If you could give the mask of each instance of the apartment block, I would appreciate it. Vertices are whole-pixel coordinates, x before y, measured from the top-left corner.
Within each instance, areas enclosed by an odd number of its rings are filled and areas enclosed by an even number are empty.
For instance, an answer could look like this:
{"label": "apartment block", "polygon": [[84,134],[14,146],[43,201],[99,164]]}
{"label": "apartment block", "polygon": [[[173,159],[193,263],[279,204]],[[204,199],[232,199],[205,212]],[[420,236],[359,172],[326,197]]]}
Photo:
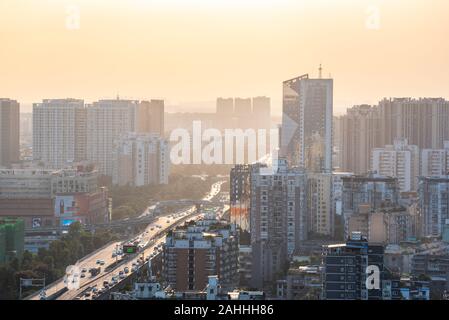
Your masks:
{"label": "apartment block", "polygon": [[323,300],[382,300],[382,288],[376,289],[368,289],[366,286],[367,273],[366,271],[368,266],[377,266],[380,272],[380,283],[383,279],[383,274],[384,268],[383,263],[384,247],[378,244],[370,243],[358,233],[353,233],[347,243],[323,246],[324,267],[323,286]]}
{"label": "apartment block", "polygon": [[438,177],[419,177],[419,209],[422,219],[422,228],[423,236],[430,236],[439,237],[443,236],[444,231],[449,227],[449,176],[442,176]]}
{"label": "apartment block", "polygon": [[272,284],[276,279],[276,274],[284,268],[288,255],[293,253],[301,241],[307,239],[307,218],[306,213],[307,207],[306,198],[307,178],[304,172],[297,168],[288,169],[286,159],[279,159],[270,167],[262,166],[254,169],[251,175],[250,229],[253,260],[253,267],[252,276],[253,286],[259,288]]}
{"label": "apartment block", "polygon": [[73,99],[46,99],[41,103],[37,103],[33,104],[33,158],[36,162],[40,163],[49,168],[58,169],[70,166],[77,162],[86,160],[86,111],[83,100]]}
{"label": "apartment block", "polygon": [[100,174],[106,175],[112,177],[113,173],[113,153],[115,145],[114,142],[123,134],[136,131],[138,111],[140,105],[138,101],[132,100],[124,100],[119,99],[115,100],[101,100],[92,104],[87,106],[87,159],[96,164]]}
{"label": "apartment block", "polygon": [[140,133],[144,133],[153,134],[159,135],[160,137],[164,137],[164,100],[157,100],[153,99],[149,101],[141,101],[138,107],[137,118],[137,126],[136,131]]}
{"label": "apartment block", "polygon": [[307,175],[307,224],[309,236],[334,236],[334,215],[332,193],[332,173],[311,173]]}
{"label": "apartment block", "polygon": [[423,149],[421,152],[421,176],[427,177],[432,176],[436,177],[440,176],[444,176],[448,175],[449,171],[449,141],[444,141],[444,149]]}
{"label": "apartment block", "polygon": [[0,98],[0,167],[8,167],[20,160],[20,106],[18,102],[10,99]]}
{"label": "apartment block", "polygon": [[374,106],[366,105],[360,105],[347,109],[346,114],[336,118],[339,124],[335,134],[338,138],[337,150],[340,166],[340,170],[352,172],[359,175],[365,174],[370,170],[371,158],[371,150],[377,147],[381,147],[380,121],[378,113],[378,109]]}
{"label": "apartment block", "polygon": [[213,213],[206,213],[204,219],[196,222],[191,222],[168,233],[165,242],[163,253],[163,277],[167,284],[177,291],[204,291],[208,283],[208,277],[216,274],[223,288],[234,288],[238,282],[238,234],[234,226],[222,221],[218,221]]}
{"label": "apartment block", "polygon": [[113,161],[113,184],[124,186],[122,185],[142,186],[149,185],[168,184],[168,180],[170,164],[169,153],[169,147],[168,142],[157,134],[145,134],[127,133],[118,138],[115,142],[115,147],[112,155]]}
{"label": "apartment block", "polygon": [[419,171],[419,151],[418,146],[408,144],[407,139],[395,139],[394,144],[385,146],[384,148],[375,148],[372,152],[372,170],[383,176],[399,178],[398,179],[401,192],[417,191]]}

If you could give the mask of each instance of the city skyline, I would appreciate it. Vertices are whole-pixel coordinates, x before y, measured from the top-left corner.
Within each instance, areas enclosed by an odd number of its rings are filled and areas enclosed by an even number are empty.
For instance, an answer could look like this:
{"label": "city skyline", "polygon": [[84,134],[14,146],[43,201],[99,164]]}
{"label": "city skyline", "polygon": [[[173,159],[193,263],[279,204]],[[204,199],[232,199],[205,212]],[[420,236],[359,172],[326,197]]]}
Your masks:
{"label": "city skyline", "polygon": [[319,64],[323,64],[323,76],[335,78],[334,112],[340,114],[353,105],[366,103],[373,104],[385,97],[402,96],[425,97],[449,97],[449,89],[444,85],[445,75],[449,73],[449,64],[446,59],[449,49],[445,36],[448,25],[443,16],[449,8],[449,4],[441,0],[434,0],[431,5],[421,1],[341,1],[337,3],[328,1],[251,1],[243,3],[236,1],[114,1],[35,1],[2,1],[0,25],[5,47],[0,56],[4,65],[0,81],[2,96],[14,98],[21,103],[22,111],[29,111],[32,103],[51,97],[84,99],[88,102],[118,95],[131,99],[165,98],[168,111],[212,111],[216,97],[239,96],[269,96],[272,100],[274,116],[281,114],[282,94],[278,84],[282,81],[304,73],[317,78]]}

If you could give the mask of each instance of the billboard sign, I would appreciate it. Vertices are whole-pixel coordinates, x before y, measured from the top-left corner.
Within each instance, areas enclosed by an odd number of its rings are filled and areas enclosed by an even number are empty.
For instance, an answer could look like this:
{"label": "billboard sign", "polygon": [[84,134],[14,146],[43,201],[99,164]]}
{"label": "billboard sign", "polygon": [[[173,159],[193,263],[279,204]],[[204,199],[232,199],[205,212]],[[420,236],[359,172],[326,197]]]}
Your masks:
{"label": "billboard sign", "polygon": [[71,217],[77,214],[77,208],[76,204],[75,197],[71,195],[67,196],[56,196],[54,206],[55,212],[55,216],[58,217]]}
{"label": "billboard sign", "polygon": [[138,247],[135,245],[124,245],[123,248],[123,253],[128,254],[133,254],[138,252]]}
{"label": "billboard sign", "polygon": [[42,219],[40,218],[33,218],[32,221],[32,228],[40,228],[42,225]]}

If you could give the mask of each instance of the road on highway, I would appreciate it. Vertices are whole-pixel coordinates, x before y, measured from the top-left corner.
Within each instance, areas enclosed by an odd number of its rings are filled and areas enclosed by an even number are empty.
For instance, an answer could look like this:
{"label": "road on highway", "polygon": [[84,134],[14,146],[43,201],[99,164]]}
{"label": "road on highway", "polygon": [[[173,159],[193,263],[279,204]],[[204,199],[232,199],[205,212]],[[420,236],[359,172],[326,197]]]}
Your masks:
{"label": "road on highway", "polygon": [[[134,258],[124,263],[122,263],[106,271],[106,267],[117,261],[119,257],[113,255],[124,243],[119,241],[111,243],[97,251],[88,255],[87,257],[79,260],[76,265],[81,271],[84,267],[87,270],[99,266],[96,261],[105,261],[101,268],[101,272],[92,278],[89,272],[85,272],[85,277],[80,279],[80,285],[79,289],[73,289],[66,292],[56,299],[63,300],[71,300],[80,295],[89,287],[96,287],[99,291],[103,286],[104,281],[111,282],[113,276],[118,277],[120,271],[127,267],[130,271],[126,276],[130,275],[132,271],[133,263],[138,263],[141,256],[148,257],[155,251],[155,248],[165,240],[165,236],[157,237],[159,235],[164,234],[180,222],[190,218],[199,218],[195,213],[195,206],[191,206],[184,210],[170,215],[159,217],[146,227],[142,233],[132,239],[137,241],[144,246],[154,240],[156,240],[154,244],[148,246]],[[62,290],[66,285],[63,279],[59,279],[44,290],[47,297],[48,297]],[[222,184],[226,181],[220,181],[213,184],[209,193],[202,199],[208,201],[213,199],[220,193]],[[40,300],[39,293],[36,293],[27,299]]]}

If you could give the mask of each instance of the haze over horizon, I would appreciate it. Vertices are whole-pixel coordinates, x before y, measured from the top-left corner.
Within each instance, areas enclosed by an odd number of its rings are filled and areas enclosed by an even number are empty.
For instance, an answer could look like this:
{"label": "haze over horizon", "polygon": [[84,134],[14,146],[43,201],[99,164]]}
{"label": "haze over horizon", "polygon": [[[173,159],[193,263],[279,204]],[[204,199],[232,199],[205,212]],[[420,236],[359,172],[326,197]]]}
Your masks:
{"label": "haze over horizon", "polygon": [[[104,98],[113,98],[118,94],[124,98],[143,99],[164,98],[174,111],[212,111],[216,97],[240,97],[271,96],[273,115],[279,114],[281,109],[282,81],[307,73],[312,77],[318,77],[318,64],[323,63],[323,77],[334,77],[334,112],[338,114],[355,104],[369,103],[374,104],[384,97],[449,97],[447,78],[449,71],[449,44],[447,37],[449,26],[446,16],[449,11],[449,2],[444,0],[423,1],[419,0],[343,0],[339,1],[321,0],[249,0],[245,1],[229,0],[58,0],[1,0],[0,5],[0,37],[3,47],[0,53],[2,69],[0,80],[0,96],[16,99],[26,108],[33,102],[38,102],[45,98],[74,97],[89,102]],[[79,28],[73,26],[73,16],[79,10]]]}

